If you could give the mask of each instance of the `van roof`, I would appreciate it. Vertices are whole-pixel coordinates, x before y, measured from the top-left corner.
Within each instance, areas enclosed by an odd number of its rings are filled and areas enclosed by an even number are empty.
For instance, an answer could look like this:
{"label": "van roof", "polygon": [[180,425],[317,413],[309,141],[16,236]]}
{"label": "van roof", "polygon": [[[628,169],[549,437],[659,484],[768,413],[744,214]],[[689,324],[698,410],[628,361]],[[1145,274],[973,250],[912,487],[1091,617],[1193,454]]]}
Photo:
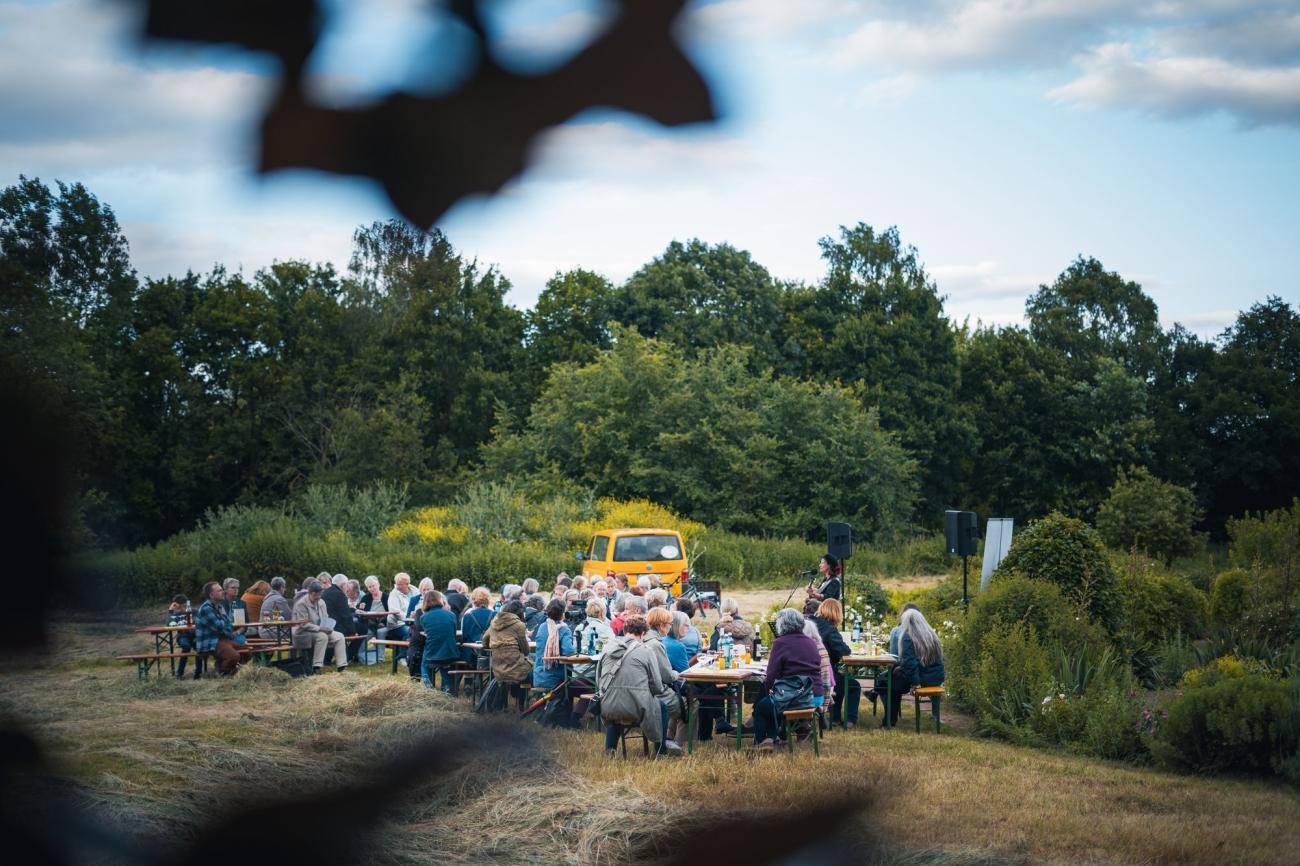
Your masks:
{"label": "van roof", "polygon": [[649,534],[671,535],[675,536],[678,535],[677,531],[659,528],[619,528],[621,529],[603,530],[595,534],[622,535],[636,534],[640,535]]}

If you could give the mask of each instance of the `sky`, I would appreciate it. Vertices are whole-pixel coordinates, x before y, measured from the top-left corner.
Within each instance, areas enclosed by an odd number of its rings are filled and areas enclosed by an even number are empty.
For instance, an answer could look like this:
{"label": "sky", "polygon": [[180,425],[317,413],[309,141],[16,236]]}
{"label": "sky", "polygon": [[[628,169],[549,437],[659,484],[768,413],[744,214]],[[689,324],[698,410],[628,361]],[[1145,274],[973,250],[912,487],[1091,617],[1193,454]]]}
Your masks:
{"label": "sky", "polygon": [[[497,195],[461,201],[438,224],[463,255],[496,267],[511,282],[510,303],[528,308],[554,273],[583,266],[620,283],[676,240],[698,239],[746,249],[777,278],[814,283],[825,273],[817,241],[855,223],[897,228],[935,280],[951,318],[990,325],[1021,322],[1025,298],[1083,254],[1140,283],[1159,305],[1162,320],[1213,337],[1249,305],[1274,295],[1300,303],[1294,256],[1300,245],[1300,0],[711,0],[694,0],[678,20],[683,43],[710,83],[724,117],[718,124],[671,129],[616,111],[591,111],[539,137],[529,169]],[[354,228],[396,215],[380,189],[368,180],[299,172],[257,175],[253,132],[275,68],[262,57],[222,49],[141,44],[141,6],[129,0],[0,0],[0,186],[28,177],[81,182],[115,210],[143,277],[209,271],[216,263],[250,274],[276,260],[327,261],[345,269]],[[461,81],[474,50],[467,34],[426,0],[327,0],[325,34],[309,64],[313,94],[338,104],[363,102],[398,88],[447,91]],[[494,53],[521,72],[552,69],[600,33],[615,5],[601,0],[489,0]]]}

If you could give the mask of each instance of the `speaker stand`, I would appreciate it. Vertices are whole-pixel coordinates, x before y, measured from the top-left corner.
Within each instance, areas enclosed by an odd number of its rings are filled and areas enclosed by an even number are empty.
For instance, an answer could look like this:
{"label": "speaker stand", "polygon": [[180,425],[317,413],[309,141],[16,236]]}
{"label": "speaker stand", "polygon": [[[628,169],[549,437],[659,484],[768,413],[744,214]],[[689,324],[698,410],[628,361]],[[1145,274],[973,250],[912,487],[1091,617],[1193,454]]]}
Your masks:
{"label": "speaker stand", "polygon": [[963,606],[968,608],[969,604],[968,591],[968,555],[963,555],[962,559],[963,563]]}

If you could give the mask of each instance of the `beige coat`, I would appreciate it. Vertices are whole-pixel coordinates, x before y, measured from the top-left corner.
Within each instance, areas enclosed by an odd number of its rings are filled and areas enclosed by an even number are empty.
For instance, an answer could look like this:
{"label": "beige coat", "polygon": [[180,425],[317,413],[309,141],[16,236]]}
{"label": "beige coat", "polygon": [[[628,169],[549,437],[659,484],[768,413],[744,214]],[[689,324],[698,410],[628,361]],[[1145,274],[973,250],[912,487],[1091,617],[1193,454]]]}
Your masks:
{"label": "beige coat", "polygon": [[608,645],[597,666],[597,684],[601,696],[600,713],[604,722],[639,725],[645,737],[655,743],[663,742],[664,736],[661,714],[662,703],[656,696],[664,690],[659,664],[649,646],[630,636],[622,636]]}
{"label": "beige coat", "polygon": [[482,638],[483,648],[492,650],[490,664],[493,677],[504,685],[529,683],[533,666],[528,658],[529,647],[525,624],[514,614],[500,611],[492,620]]}
{"label": "beige coat", "polygon": [[[296,620],[306,620],[305,624],[292,627],[293,643],[298,644],[300,635],[308,636],[314,633],[323,631],[321,623],[328,615],[324,600],[319,598],[315,604],[311,603],[309,594],[305,594],[293,604],[292,618]],[[304,641],[309,640],[305,636]]]}

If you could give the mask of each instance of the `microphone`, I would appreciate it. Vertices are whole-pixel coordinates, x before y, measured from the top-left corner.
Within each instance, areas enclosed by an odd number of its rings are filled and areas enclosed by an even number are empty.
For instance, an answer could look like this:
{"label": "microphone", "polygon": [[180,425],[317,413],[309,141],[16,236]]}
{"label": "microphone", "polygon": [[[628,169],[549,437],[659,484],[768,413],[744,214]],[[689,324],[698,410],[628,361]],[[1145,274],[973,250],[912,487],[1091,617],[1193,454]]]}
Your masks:
{"label": "microphone", "polygon": [[813,569],[809,569],[800,573],[799,577],[807,577],[816,575],[818,573],[818,569],[814,568]]}

